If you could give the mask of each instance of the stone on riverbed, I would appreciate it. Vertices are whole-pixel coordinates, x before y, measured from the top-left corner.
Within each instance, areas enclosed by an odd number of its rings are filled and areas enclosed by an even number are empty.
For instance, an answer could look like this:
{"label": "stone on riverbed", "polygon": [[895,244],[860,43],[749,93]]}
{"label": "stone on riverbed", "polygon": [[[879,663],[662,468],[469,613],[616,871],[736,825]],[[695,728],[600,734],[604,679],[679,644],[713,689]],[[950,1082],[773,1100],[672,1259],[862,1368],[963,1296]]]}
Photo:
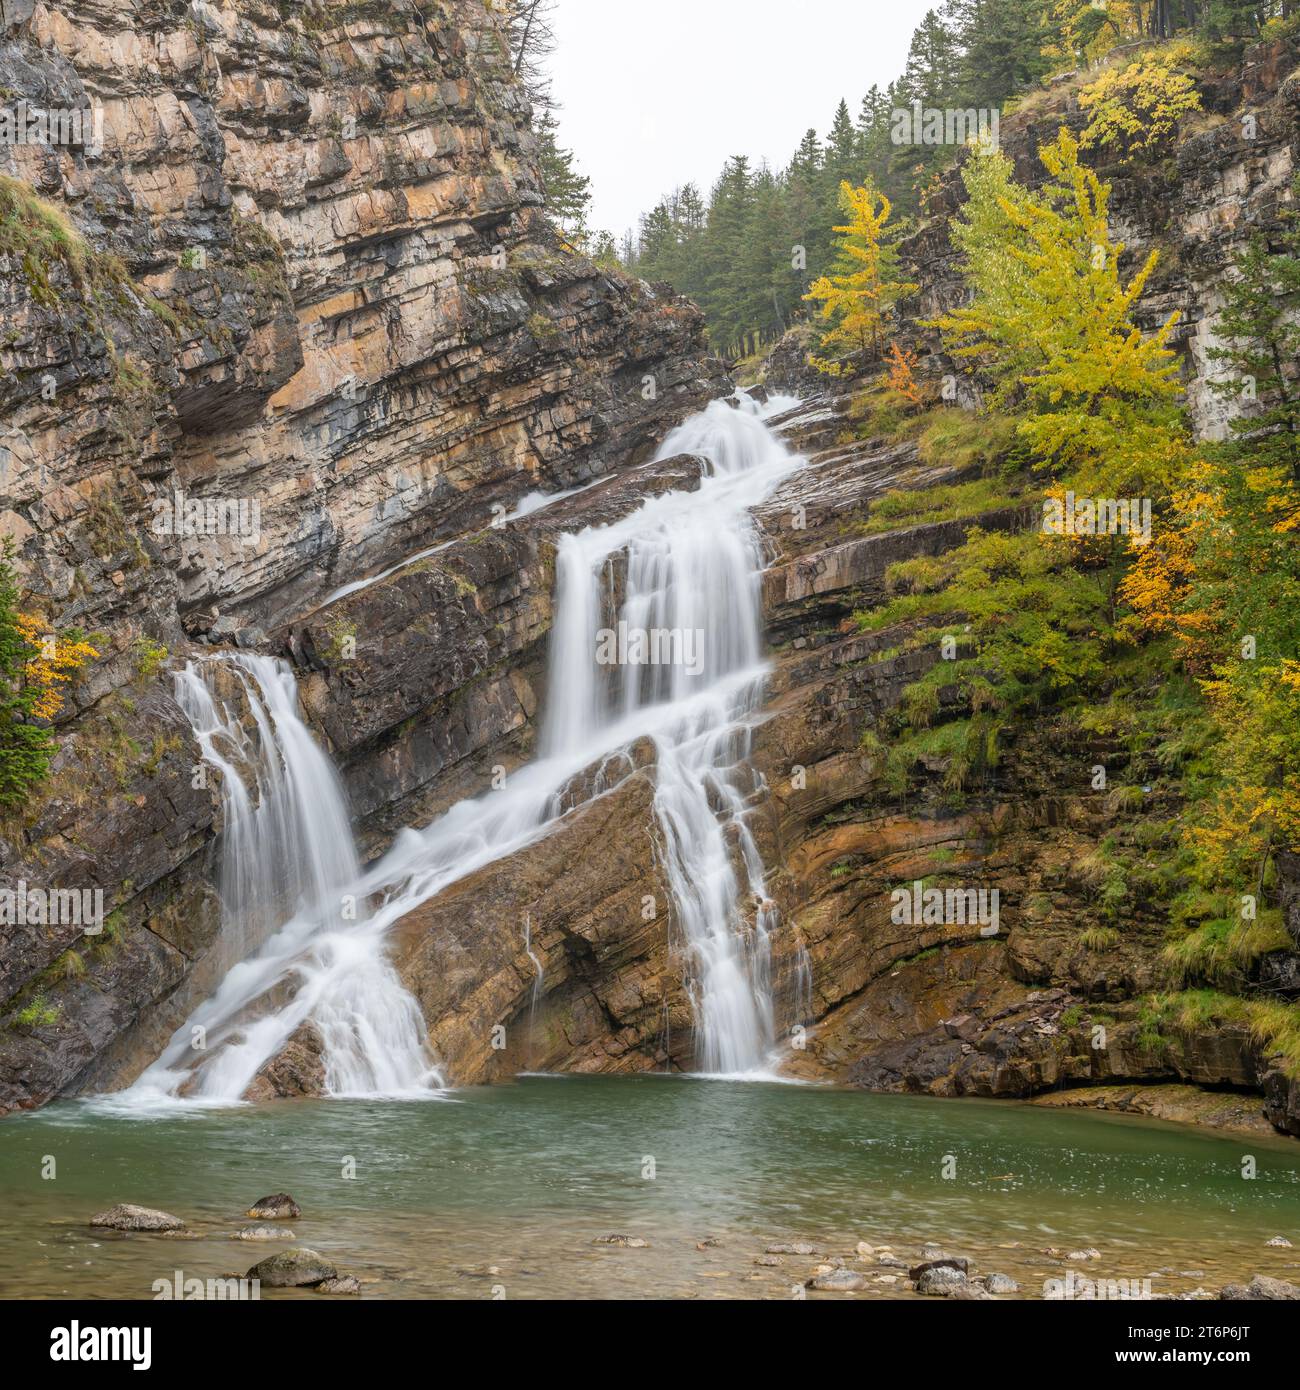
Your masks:
{"label": "stone on riverbed", "polygon": [[183,1231],[186,1225],[182,1220],[164,1211],[130,1204],[118,1204],[92,1217],[90,1225],[95,1228],[104,1228],[122,1231],[155,1232],[170,1232]]}
{"label": "stone on riverbed", "polygon": [[908,1270],[908,1275],[914,1282],[919,1280],[922,1274],[928,1270],[946,1268],[957,1270],[965,1276],[969,1273],[969,1261],[965,1257],[946,1255],[941,1255],[927,1259],[922,1263]]}
{"label": "stone on riverbed", "polygon": [[591,1244],[624,1248],[648,1248],[648,1242],[641,1238],[622,1234],[612,1234],[601,1237],[596,1237]]}
{"label": "stone on riverbed", "polygon": [[968,1283],[966,1273],[962,1270],[946,1264],[936,1264],[923,1268],[916,1282],[917,1293],[933,1296],[950,1296],[960,1289],[965,1289]]}
{"label": "stone on riverbed", "polygon": [[1284,1236],[1278,1235],[1271,1238],[1265,1242],[1266,1246],[1284,1248],[1292,1248],[1292,1242]]}
{"label": "stone on riverbed", "polygon": [[255,1241],[288,1240],[295,1240],[296,1236],[291,1230],[263,1225],[246,1227],[232,1234],[231,1239]]}
{"label": "stone on riverbed", "polygon": [[1228,1285],[1221,1290],[1218,1296],[1221,1300],[1277,1301],[1300,1300],[1300,1286],[1270,1277],[1256,1274],[1248,1285]]}
{"label": "stone on riverbed", "polygon": [[261,1198],[247,1210],[246,1214],[249,1218],[266,1220],[293,1219],[301,1216],[301,1209],[293,1198],[288,1193],[279,1193]]}
{"label": "stone on riverbed", "polygon": [[817,1274],[806,1282],[806,1287],[822,1291],[855,1291],[867,1287],[867,1280],[863,1275],[847,1269],[837,1268]]}
{"label": "stone on riverbed", "polygon": [[1012,1278],[1004,1274],[995,1272],[984,1277],[984,1285],[989,1292],[994,1295],[1019,1293],[1020,1285]]}
{"label": "stone on riverbed", "polygon": [[311,1249],[301,1248],[277,1253],[263,1260],[248,1270],[246,1277],[259,1279],[261,1284],[268,1287],[299,1287],[316,1285],[338,1278],[338,1270],[324,1257]]}
{"label": "stone on riverbed", "polygon": [[322,1294],[343,1295],[360,1295],[361,1287],[359,1281],[355,1276],[343,1275],[333,1278],[325,1279],[315,1286],[315,1291]]}
{"label": "stone on riverbed", "polygon": [[794,1242],[790,1243],[775,1243],[766,1247],[766,1253],[776,1255],[788,1255],[811,1256],[819,1253],[817,1247],[807,1242]]}

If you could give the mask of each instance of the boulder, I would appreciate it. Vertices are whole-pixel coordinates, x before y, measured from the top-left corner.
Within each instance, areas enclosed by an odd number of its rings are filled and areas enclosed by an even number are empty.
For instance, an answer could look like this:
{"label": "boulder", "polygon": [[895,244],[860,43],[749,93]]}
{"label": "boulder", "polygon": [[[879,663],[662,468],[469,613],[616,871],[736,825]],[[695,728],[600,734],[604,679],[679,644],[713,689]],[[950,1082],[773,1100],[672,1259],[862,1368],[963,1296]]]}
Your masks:
{"label": "boulder", "polygon": [[335,1280],[338,1276],[337,1268],[317,1252],[304,1248],[279,1252],[263,1260],[248,1270],[246,1278],[259,1280],[262,1285],[268,1287],[302,1287],[318,1285],[327,1280]]}
{"label": "boulder", "polygon": [[250,1218],[266,1220],[293,1219],[301,1216],[301,1209],[293,1198],[288,1193],[278,1193],[258,1199],[247,1211],[246,1215]]}
{"label": "boulder", "polygon": [[966,1272],[945,1264],[923,1269],[916,1281],[916,1291],[921,1294],[936,1296],[950,1296],[957,1290],[966,1288],[968,1282]]}

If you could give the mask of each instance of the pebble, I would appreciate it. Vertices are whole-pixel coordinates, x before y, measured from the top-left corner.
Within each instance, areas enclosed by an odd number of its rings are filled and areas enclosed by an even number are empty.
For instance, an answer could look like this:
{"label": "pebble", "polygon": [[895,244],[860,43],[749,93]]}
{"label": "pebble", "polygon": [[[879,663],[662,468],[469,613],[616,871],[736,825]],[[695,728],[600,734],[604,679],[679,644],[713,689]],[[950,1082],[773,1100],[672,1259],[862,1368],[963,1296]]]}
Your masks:
{"label": "pebble", "polygon": [[1266,1246],[1284,1248],[1292,1248],[1292,1242],[1284,1236],[1278,1235],[1271,1238],[1265,1242]]}

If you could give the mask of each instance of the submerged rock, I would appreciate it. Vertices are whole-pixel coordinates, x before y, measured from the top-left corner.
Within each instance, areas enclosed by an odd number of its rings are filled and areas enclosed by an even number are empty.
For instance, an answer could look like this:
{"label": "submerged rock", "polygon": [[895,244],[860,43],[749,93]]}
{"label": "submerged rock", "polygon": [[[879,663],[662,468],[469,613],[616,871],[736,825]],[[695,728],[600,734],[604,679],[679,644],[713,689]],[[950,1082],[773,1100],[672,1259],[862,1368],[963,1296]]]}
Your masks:
{"label": "submerged rock", "polygon": [[298,1287],[315,1285],[338,1278],[338,1270],[324,1257],[311,1249],[302,1248],[278,1252],[250,1268],[245,1277],[259,1279],[262,1285],[269,1287]]}
{"label": "submerged rock", "polygon": [[806,1287],[822,1291],[856,1291],[867,1287],[867,1280],[863,1275],[847,1269],[838,1268],[817,1274],[806,1282]]}
{"label": "submerged rock", "polygon": [[819,1253],[817,1247],[807,1242],[794,1242],[790,1243],[775,1243],[766,1247],[766,1253],[774,1255],[788,1255],[811,1256]]}
{"label": "submerged rock", "polygon": [[260,1199],[245,1212],[249,1218],[271,1220],[297,1218],[301,1216],[301,1209],[293,1198],[287,1193],[278,1193]]}
{"label": "submerged rock", "polygon": [[118,1204],[94,1216],[89,1223],[93,1228],[104,1228],[125,1231],[152,1232],[176,1232],[185,1230],[185,1223],[180,1219],[164,1211],[131,1204]]}
{"label": "submerged rock", "polygon": [[1292,1242],[1288,1239],[1280,1235],[1271,1238],[1265,1242],[1266,1246],[1284,1248],[1292,1248]]}
{"label": "submerged rock", "polygon": [[601,1237],[596,1237],[591,1244],[624,1248],[648,1248],[648,1242],[641,1238],[622,1234],[612,1234]]}
{"label": "submerged rock", "polygon": [[289,1230],[270,1226],[254,1226],[242,1228],[231,1235],[231,1239],[253,1241],[296,1240],[295,1234]]}

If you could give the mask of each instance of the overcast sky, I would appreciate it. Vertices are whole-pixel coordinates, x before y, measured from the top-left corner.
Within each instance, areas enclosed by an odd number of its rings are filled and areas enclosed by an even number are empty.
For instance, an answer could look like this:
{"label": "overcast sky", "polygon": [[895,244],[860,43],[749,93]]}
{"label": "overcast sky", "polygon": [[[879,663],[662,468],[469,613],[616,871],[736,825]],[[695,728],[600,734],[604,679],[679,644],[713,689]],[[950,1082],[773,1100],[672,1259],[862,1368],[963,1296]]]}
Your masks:
{"label": "overcast sky", "polygon": [[874,81],[884,85],[903,71],[912,31],[934,0],[558,0],[554,20],[558,43],[551,61],[562,143],[575,151],[581,171],[592,178],[592,226],[620,235],[674,186],[694,180],[705,194],[728,155],[744,154],[777,168],[785,164],[809,125],[825,136],[839,98],[845,97],[855,118],[861,98]]}

